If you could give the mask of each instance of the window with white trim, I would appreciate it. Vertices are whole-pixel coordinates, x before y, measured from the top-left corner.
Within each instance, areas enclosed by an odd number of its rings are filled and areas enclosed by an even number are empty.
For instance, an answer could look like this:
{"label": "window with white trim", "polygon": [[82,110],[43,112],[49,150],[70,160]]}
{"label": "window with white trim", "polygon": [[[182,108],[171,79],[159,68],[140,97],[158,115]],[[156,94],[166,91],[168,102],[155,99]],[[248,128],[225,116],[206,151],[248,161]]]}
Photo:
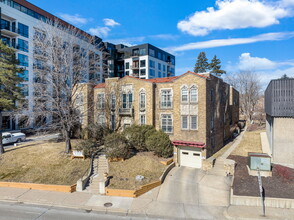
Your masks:
{"label": "window with white trim", "polygon": [[196,86],[192,86],[190,90],[190,102],[198,102],[198,90]]}
{"label": "window with white trim", "polygon": [[145,125],[146,123],[146,115],[144,114],[140,114],[140,125]]}
{"label": "window with white trim", "polygon": [[105,117],[104,115],[99,115],[98,117],[98,121],[97,122],[99,126],[104,126],[105,124],[105,120],[106,122]]}
{"label": "window with white trim", "polygon": [[144,90],[142,92],[141,90],[139,97],[140,109],[145,109],[146,105],[146,94]]}
{"label": "window with white trim", "polygon": [[181,101],[184,102],[188,102],[188,95],[189,97],[188,89],[185,85],[181,90]]}
{"label": "window with white trim", "polygon": [[172,94],[171,89],[164,89],[166,90],[162,90],[161,93],[161,108],[171,108],[172,106]]}
{"label": "window with white trim", "polygon": [[127,93],[123,93],[122,96],[122,106],[125,110],[126,109],[132,108],[133,96],[131,92]]}
{"label": "window with white trim", "polygon": [[114,93],[112,93],[111,96],[111,109],[115,109],[116,103],[116,97]]}
{"label": "window with white trim", "polygon": [[105,107],[105,95],[101,93],[99,95],[98,93],[97,100],[97,108],[100,109],[104,109]]}
{"label": "window with white trim", "polygon": [[198,119],[197,115],[194,115],[190,116],[190,129],[193,130],[197,130],[198,126]]}
{"label": "window with white trim", "polygon": [[183,130],[187,130],[188,128],[188,116],[184,115],[186,116],[181,116],[181,125],[182,123],[181,127]]}
{"label": "window with white trim", "polygon": [[172,133],[173,131],[173,123],[171,114],[163,114],[161,117],[161,129],[166,133]]}

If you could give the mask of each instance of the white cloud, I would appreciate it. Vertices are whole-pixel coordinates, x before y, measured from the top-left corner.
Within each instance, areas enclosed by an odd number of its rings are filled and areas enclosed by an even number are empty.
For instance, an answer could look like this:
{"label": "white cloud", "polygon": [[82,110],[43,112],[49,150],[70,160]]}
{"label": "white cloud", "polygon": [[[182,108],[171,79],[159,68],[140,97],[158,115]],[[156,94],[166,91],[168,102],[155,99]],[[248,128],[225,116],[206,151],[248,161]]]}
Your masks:
{"label": "white cloud", "polygon": [[169,34],[158,34],[156,35],[150,35],[149,38],[159,40],[175,40],[180,36]]}
{"label": "white cloud", "polygon": [[[279,19],[283,18],[289,15],[289,12],[284,8],[275,4],[266,3],[265,1],[251,0],[216,0],[216,9],[212,7],[207,8],[207,10],[203,11],[197,11],[192,15],[186,19],[179,22],[177,26],[183,32],[196,36],[203,36],[207,35],[210,31],[217,30],[227,30],[240,29],[244,28],[253,27],[260,28],[269,26],[275,24],[279,24]],[[291,2],[294,0],[285,0]]]}
{"label": "white cloud", "polygon": [[242,53],[240,57],[239,58],[239,62],[238,66],[240,70],[249,70],[247,69],[254,70],[263,70],[272,69],[276,68],[278,64],[266,58],[254,57],[251,56],[250,53]]}
{"label": "white cloud", "polygon": [[106,27],[99,27],[99,26],[95,28],[90,28],[88,31],[90,34],[95,35],[99,37],[107,37],[109,33],[111,30],[110,28]]}
{"label": "white cloud", "polygon": [[294,0],[282,0],[281,3],[282,6],[294,6]]}
{"label": "white cloud", "polygon": [[185,51],[190,50],[198,49],[211,48],[217,47],[228,46],[244,44],[266,41],[275,41],[288,39],[294,37],[294,32],[276,32],[272,33],[269,33],[258,35],[252,37],[246,38],[239,38],[219,39],[206,41],[191,43],[186,44],[178,46],[165,48],[167,50],[171,52]]}
{"label": "white cloud", "polygon": [[77,14],[72,15],[63,13],[59,13],[58,15],[64,20],[72,24],[79,25],[83,25],[88,23],[91,19],[89,19],[81,17],[81,15]]}
{"label": "white cloud", "polygon": [[117,22],[113,19],[105,18],[104,20],[103,18],[104,25],[107,26],[108,26],[112,27],[117,26],[121,24]]}
{"label": "white cloud", "polygon": [[123,44],[127,46],[132,46],[139,43],[143,42],[143,41],[147,38],[143,36],[141,37],[132,37],[128,38],[114,39],[107,39],[103,41],[109,42],[115,44]]}

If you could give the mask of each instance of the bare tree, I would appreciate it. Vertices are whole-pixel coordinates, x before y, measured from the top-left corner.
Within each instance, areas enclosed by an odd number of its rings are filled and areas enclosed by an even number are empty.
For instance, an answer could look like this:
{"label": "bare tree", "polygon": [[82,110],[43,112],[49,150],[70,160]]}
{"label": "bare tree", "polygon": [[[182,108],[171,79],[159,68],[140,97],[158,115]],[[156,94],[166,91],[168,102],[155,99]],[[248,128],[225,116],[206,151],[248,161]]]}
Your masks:
{"label": "bare tree", "polygon": [[108,83],[103,92],[99,93],[98,93],[96,109],[97,109],[98,120],[98,124],[102,124],[101,118],[98,117],[101,117],[105,119],[103,123],[106,127],[112,130],[117,131],[121,128],[121,122],[122,118],[120,114],[121,100],[121,85],[119,81],[115,81]]}
{"label": "bare tree", "polygon": [[35,76],[34,81],[34,111],[33,115],[37,126],[42,127],[44,124],[51,129],[60,130],[65,138],[66,145],[65,152],[69,153],[71,149],[71,134],[74,128],[80,125],[83,119],[91,106],[86,108],[85,101],[82,92],[88,86],[85,82],[97,80],[97,74],[101,69],[101,57],[94,52],[96,47],[94,38],[78,29],[72,26],[62,23],[58,20],[53,21],[48,21],[47,24],[42,23],[39,28],[36,28],[34,38],[34,57],[35,55],[34,72]]}
{"label": "bare tree", "polygon": [[241,114],[246,115],[247,119],[251,120],[257,104],[259,99],[260,99],[261,87],[260,80],[256,74],[254,72],[250,71],[241,71],[241,72],[233,74],[227,75],[225,80],[239,91],[240,95],[240,108]]}

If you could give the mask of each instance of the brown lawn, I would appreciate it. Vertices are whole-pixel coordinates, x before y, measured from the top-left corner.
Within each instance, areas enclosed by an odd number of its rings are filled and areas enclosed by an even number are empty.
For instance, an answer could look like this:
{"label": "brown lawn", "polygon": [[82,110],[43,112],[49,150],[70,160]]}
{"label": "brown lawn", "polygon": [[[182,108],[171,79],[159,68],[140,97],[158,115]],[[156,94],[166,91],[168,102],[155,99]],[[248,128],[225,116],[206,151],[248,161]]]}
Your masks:
{"label": "brown lawn", "polygon": [[[109,162],[109,176],[113,177],[110,182],[109,188],[118,189],[130,189],[128,190],[136,189],[143,185],[159,180],[159,178],[162,174],[166,167],[166,166],[159,162],[164,158],[160,158],[154,155],[150,152],[146,152],[142,153],[139,153],[131,158],[124,161],[116,162]],[[141,175],[145,177],[143,181],[139,182],[135,180],[136,175]]]}
{"label": "brown lawn", "polygon": [[[78,179],[83,176],[89,165],[89,159],[84,160],[82,159],[71,159],[70,156],[64,153],[65,144],[63,142],[59,143],[39,142],[23,144],[21,146],[10,148],[6,150],[5,154],[0,156],[0,181],[21,182],[33,183],[48,184],[70,185],[75,184]],[[77,141],[73,141],[74,146]]]}
{"label": "brown lawn", "polygon": [[248,156],[248,152],[253,152],[262,153],[262,149],[261,142],[260,133],[265,131],[263,130],[258,130],[254,131],[245,131],[244,137],[239,145],[231,154],[232,155],[244,156],[244,157]]}

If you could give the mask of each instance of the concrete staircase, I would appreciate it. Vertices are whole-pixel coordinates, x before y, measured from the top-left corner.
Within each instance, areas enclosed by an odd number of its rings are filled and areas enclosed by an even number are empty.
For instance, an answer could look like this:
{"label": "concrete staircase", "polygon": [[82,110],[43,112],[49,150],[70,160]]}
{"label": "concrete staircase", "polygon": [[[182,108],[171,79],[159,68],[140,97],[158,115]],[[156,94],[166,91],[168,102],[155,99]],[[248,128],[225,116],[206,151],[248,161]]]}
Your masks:
{"label": "concrete staircase", "polygon": [[100,155],[102,156],[97,156],[93,161],[93,165],[92,163],[93,168],[93,172],[89,180],[89,181],[88,185],[84,191],[89,193],[98,194],[100,193],[100,190],[99,186],[100,182],[104,180],[104,173],[108,173],[109,171],[108,163],[107,159],[105,155]]}
{"label": "concrete staircase", "polygon": [[211,170],[208,171],[208,174],[213,175],[222,176],[226,176],[226,173],[224,168],[225,164],[225,159],[221,158],[217,158],[219,159],[216,159],[214,166]]}

